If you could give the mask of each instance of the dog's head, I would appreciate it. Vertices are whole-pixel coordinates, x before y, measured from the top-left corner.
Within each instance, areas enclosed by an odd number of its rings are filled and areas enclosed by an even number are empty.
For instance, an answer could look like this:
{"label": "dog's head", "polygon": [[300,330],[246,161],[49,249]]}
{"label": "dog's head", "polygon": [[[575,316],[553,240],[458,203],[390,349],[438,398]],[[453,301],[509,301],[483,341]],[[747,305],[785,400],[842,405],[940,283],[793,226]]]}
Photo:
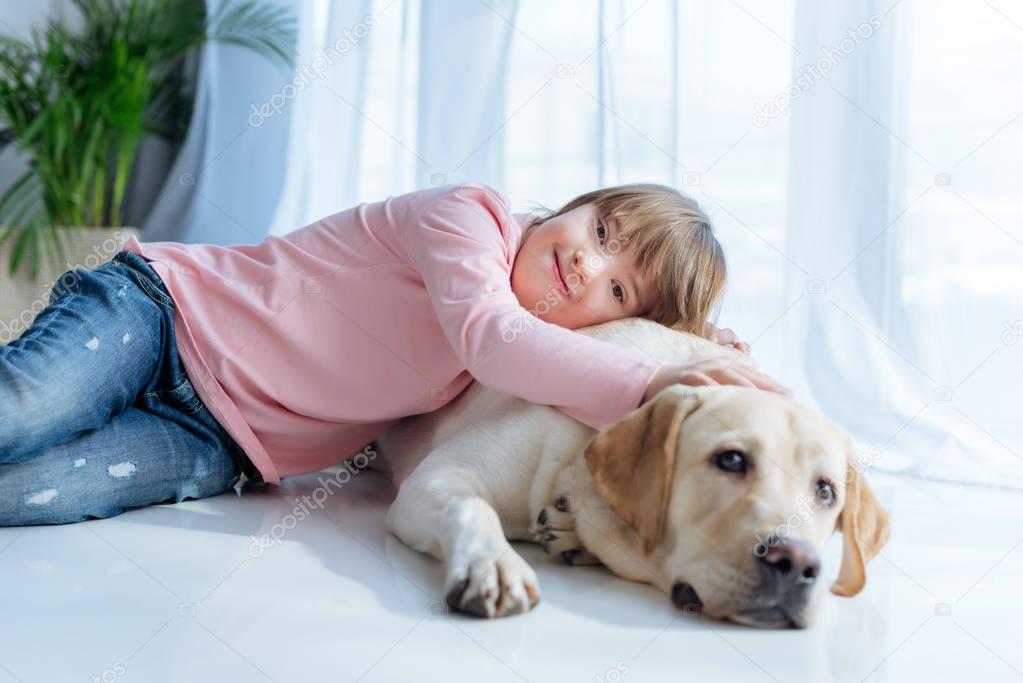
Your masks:
{"label": "dog's head", "polygon": [[698,609],[710,616],[764,627],[807,626],[821,594],[820,553],[834,531],[843,532],[842,563],[831,591],[842,596],[854,596],[865,584],[865,566],[888,540],[888,519],[856,467],[852,439],[834,423],[786,398],[764,391],[737,386],[669,387],[618,422],[600,431],[586,448],[585,460],[597,492],[609,508],[634,531],[632,547],[612,550],[634,554],[657,575],[653,582],[667,589],[678,606]]}

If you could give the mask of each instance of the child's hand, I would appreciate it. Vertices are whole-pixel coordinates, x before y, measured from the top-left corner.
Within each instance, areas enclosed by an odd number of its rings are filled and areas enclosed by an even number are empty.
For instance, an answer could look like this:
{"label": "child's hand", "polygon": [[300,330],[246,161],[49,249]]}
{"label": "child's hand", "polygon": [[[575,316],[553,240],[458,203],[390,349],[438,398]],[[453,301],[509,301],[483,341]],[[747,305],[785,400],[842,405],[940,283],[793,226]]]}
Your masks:
{"label": "child's hand", "polygon": [[675,384],[684,384],[692,386],[727,384],[751,387],[775,392],[787,397],[792,397],[791,391],[754,367],[744,358],[715,357],[689,364],[679,365],[666,365],[661,367],[652,378],[643,397],[643,404],[666,387]]}
{"label": "child's hand", "polygon": [[728,328],[716,328],[712,323],[706,323],[712,331],[711,339],[720,345],[731,346],[743,353],[750,354],[750,348],[748,344],[739,340],[738,335],[732,330]]}

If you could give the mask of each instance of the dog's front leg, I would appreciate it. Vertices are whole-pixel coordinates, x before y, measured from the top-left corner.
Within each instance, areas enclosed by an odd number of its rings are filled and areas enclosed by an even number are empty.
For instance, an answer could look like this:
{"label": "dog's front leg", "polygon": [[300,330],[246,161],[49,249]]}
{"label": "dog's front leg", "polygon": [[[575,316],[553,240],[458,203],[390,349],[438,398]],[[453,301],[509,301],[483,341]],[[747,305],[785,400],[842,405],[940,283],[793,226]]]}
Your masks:
{"label": "dog's front leg", "polygon": [[389,529],[411,547],[430,554],[444,562],[446,570],[445,589],[446,602],[452,609],[477,616],[491,618],[526,612],[539,602],[540,596],[535,572],[506,540],[498,515],[491,505],[465,484],[457,475],[440,477],[418,476],[414,473],[402,486],[388,514]]}

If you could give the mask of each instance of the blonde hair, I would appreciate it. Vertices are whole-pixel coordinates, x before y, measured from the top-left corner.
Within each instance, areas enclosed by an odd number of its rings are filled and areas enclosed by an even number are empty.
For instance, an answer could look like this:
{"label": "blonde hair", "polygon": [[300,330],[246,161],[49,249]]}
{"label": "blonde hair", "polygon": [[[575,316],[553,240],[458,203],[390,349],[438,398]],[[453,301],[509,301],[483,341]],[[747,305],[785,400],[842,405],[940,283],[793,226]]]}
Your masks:
{"label": "blonde hair", "polygon": [[696,201],[671,187],[652,183],[635,183],[603,188],[579,195],[556,211],[540,206],[534,208],[541,212],[525,228],[523,240],[533,228],[583,205],[594,204],[599,217],[613,220],[619,227],[619,240],[634,251],[638,268],[656,290],[650,293],[653,302],[638,315],[675,329],[706,337],[709,331],[707,324],[724,290],[727,270],[723,249],[714,235],[710,220]]}

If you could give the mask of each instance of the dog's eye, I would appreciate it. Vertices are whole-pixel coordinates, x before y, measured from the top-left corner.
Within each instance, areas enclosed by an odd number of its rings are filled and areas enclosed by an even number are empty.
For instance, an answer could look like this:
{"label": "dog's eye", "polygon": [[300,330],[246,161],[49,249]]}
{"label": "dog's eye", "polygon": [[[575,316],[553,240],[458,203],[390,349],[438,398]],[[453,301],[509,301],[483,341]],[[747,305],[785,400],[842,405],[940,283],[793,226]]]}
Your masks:
{"label": "dog's eye", "polygon": [[716,454],[713,460],[715,465],[722,470],[741,474],[746,472],[747,466],[746,458],[744,454],[735,450],[726,450]]}
{"label": "dog's eye", "polygon": [[816,498],[819,502],[826,507],[829,507],[834,504],[836,496],[833,486],[826,479],[820,479],[817,484]]}

